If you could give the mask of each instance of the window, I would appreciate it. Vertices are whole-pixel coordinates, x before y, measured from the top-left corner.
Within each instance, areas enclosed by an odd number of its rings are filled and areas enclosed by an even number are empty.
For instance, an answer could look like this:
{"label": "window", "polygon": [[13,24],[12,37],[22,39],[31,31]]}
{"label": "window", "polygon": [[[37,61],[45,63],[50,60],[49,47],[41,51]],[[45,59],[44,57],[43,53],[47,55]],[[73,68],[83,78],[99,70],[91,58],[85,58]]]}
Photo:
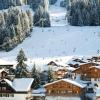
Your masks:
{"label": "window", "polygon": [[2,87],[2,90],[6,90],[6,87]]}
{"label": "window", "polygon": [[68,91],[68,93],[72,93],[72,91]]}
{"label": "window", "polygon": [[1,92],[0,97],[14,97],[14,94],[2,93]]}

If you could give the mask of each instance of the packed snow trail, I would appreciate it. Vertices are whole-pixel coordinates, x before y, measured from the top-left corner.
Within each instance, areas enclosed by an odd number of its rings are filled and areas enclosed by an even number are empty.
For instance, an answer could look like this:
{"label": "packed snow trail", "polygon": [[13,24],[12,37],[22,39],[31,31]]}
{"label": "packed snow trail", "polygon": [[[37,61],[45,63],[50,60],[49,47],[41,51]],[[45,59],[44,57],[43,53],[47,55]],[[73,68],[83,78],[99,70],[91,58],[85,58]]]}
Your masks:
{"label": "packed snow trail", "polygon": [[66,26],[67,22],[65,18],[66,14],[66,9],[62,7],[60,7],[60,1],[62,0],[58,0],[56,4],[51,6],[50,6],[49,10],[51,23],[51,26]]}

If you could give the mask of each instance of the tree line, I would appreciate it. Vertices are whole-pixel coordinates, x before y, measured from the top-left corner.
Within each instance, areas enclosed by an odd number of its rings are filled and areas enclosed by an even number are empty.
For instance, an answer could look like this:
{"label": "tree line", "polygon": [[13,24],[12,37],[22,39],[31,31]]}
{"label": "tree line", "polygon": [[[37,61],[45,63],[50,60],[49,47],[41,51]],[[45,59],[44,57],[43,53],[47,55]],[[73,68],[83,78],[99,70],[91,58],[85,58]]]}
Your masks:
{"label": "tree line", "polygon": [[[33,8],[33,10],[37,9],[38,7],[41,3],[41,2],[45,1],[43,0],[0,0],[0,10],[5,9],[7,9],[12,6],[15,7],[16,6],[20,6],[24,4],[29,5]],[[57,1],[58,0],[44,0],[46,1],[50,3],[51,4],[55,4]]]}
{"label": "tree line", "polygon": [[20,6],[24,3],[25,4],[27,4],[27,0],[0,0],[0,10],[5,9],[7,9],[12,6],[15,7],[16,6]]}
{"label": "tree line", "polygon": [[68,7],[68,21],[71,25],[80,26],[99,26],[100,24],[100,1],[98,0],[77,0],[71,3],[71,6]]}
{"label": "tree line", "polygon": [[[1,9],[0,16],[0,50],[10,51],[11,50],[24,40],[27,36],[29,36],[31,31],[32,31],[33,27],[32,29],[33,26],[46,27],[50,27],[51,25],[50,20],[50,16],[48,12],[49,4],[49,0],[39,0],[41,1],[35,0],[37,1],[33,0],[23,0],[23,3],[22,0],[1,0],[0,3],[1,6],[2,4],[2,7],[0,6],[1,8],[0,9],[8,8],[10,9],[2,10]],[[32,14],[30,10],[25,10],[25,11],[20,9],[19,7],[21,7],[18,5],[21,5],[22,3],[26,4],[30,4],[30,5],[34,3],[34,7],[37,5],[38,6],[34,9],[33,7],[30,7],[34,10],[35,10],[34,17]],[[19,6],[18,7],[14,7],[17,6]],[[3,6],[5,8],[2,8]],[[6,5],[7,2],[7,7]]]}

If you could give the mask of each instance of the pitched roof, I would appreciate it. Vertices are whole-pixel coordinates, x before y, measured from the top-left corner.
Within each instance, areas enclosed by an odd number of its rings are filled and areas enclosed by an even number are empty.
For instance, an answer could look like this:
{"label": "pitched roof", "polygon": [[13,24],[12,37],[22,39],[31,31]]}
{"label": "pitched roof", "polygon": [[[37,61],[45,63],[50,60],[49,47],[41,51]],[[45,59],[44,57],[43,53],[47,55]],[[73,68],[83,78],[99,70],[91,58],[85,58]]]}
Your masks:
{"label": "pitched roof", "polygon": [[16,78],[12,81],[7,80],[9,79],[3,79],[17,92],[25,92],[29,91],[32,84],[34,80],[33,78]]}
{"label": "pitched roof", "polygon": [[8,73],[7,69],[3,68],[1,70],[0,68],[0,73],[4,72]]}
{"label": "pitched roof", "polygon": [[63,81],[67,82],[68,83],[72,84],[81,88],[87,87],[85,85],[74,80],[68,79],[60,79],[62,80],[55,81],[51,83],[46,83],[48,84],[44,85],[44,87],[58,82]]}

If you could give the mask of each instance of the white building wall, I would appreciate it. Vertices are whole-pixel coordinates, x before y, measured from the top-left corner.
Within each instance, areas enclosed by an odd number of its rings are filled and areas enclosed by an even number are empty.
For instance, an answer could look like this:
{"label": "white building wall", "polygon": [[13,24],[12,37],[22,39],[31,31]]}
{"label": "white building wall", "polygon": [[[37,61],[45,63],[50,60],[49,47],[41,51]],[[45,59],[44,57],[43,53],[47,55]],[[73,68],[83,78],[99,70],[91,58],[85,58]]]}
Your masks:
{"label": "white building wall", "polygon": [[27,98],[28,94],[14,94],[14,97],[0,97],[0,100],[26,100],[26,96]]}

